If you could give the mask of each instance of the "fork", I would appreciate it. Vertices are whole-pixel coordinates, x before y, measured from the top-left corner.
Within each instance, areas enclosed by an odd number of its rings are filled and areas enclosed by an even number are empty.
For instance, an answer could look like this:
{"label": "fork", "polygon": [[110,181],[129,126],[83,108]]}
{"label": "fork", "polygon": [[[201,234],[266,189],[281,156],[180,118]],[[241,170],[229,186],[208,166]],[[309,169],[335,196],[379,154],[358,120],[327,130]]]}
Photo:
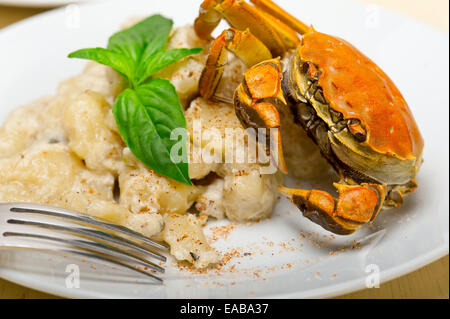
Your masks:
{"label": "fork", "polygon": [[29,249],[62,253],[69,253],[97,260],[105,261],[134,271],[152,278],[159,283],[164,282],[156,273],[164,273],[164,268],[149,260],[154,259],[165,262],[167,258],[158,251],[168,252],[168,247],[125,227],[105,222],[95,218],[84,215],[74,211],[39,204],[21,203],[0,203],[0,249]]}

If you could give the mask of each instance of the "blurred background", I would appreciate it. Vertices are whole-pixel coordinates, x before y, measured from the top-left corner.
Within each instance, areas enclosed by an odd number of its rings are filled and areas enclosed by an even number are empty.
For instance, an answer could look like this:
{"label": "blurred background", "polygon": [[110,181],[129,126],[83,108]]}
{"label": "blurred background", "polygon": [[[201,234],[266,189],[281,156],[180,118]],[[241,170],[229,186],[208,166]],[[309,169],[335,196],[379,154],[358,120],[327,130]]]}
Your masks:
{"label": "blurred background", "polygon": [[[449,255],[435,262],[414,272],[383,284],[378,289],[367,289],[339,297],[340,298],[449,298]],[[365,3],[369,6],[379,6],[399,12],[432,25],[437,28],[449,32],[449,0],[347,0]],[[81,0],[77,1],[63,0],[0,0],[0,29],[13,23],[56,7],[63,6],[73,3],[96,1],[108,1],[106,0]],[[0,278],[0,298],[55,298],[54,296],[20,286]],[[283,0],[276,1],[282,6]]]}
{"label": "blurred background", "polygon": [[[363,2],[369,4],[373,4],[396,11],[426,22],[448,32],[449,30],[449,0],[351,0],[349,1]],[[9,24],[32,15],[42,12],[55,7],[66,5],[72,3],[77,3],[99,1],[108,1],[106,0],[0,0],[0,28]],[[282,4],[283,0],[279,0],[278,3]]]}

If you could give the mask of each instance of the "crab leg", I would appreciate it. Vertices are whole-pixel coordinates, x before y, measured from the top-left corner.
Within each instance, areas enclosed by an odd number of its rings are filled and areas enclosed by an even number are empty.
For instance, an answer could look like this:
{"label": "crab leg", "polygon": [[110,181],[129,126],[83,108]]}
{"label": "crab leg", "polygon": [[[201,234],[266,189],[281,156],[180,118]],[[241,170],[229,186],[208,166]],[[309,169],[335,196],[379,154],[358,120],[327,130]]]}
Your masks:
{"label": "crab leg", "polygon": [[266,46],[261,41],[251,34],[249,30],[241,31],[231,28],[230,28],[217,37],[213,43],[210,49],[206,64],[199,81],[200,95],[205,98],[209,99],[213,97],[224,71],[224,68],[227,63],[227,50],[231,51],[243,61],[249,67],[265,60],[271,59],[272,55]]}
{"label": "crab leg", "polygon": [[215,10],[215,7],[220,4],[220,0],[204,0],[201,4],[198,17],[195,19],[194,26],[195,31],[198,36],[203,39],[207,39],[211,37],[211,34],[216,27],[217,27],[221,20],[223,16],[219,12]]}
{"label": "crab leg", "polygon": [[293,189],[279,186],[280,191],[285,195],[302,211],[304,216],[328,230],[334,233],[342,235],[350,234],[357,230],[364,224],[373,221],[381,208],[386,194],[386,186],[377,184],[346,185],[337,183],[333,183],[339,192],[339,197],[337,200],[327,192],[319,190],[309,190]]}
{"label": "crab leg", "polygon": [[267,13],[247,3],[243,0],[204,0],[200,8],[199,15],[195,21],[194,27],[198,36],[202,38],[207,38],[211,36],[211,33],[219,23],[221,17],[225,18],[232,27],[241,30],[249,28],[251,32],[265,44],[270,50],[274,56],[281,56],[288,50],[297,47],[300,41],[295,31],[279,20]]}
{"label": "crab leg", "polygon": [[276,18],[281,21],[295,31],[302,35],[306,33],[310,28],[305,24],[294,17],[280,7],[271,0],[250,0],[256,7]]}

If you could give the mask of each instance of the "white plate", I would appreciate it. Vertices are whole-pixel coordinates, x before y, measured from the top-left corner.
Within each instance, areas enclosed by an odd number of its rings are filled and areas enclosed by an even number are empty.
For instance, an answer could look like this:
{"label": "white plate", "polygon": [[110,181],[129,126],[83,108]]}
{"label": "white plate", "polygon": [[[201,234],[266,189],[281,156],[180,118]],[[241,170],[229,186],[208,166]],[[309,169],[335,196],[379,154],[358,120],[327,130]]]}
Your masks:
{"label": "white plate", "polygon": [[[238,272],[219,275],[214,273],[199,275],[180,271],[169,262],[164,286],[156,286],[107,266],[93,265],[68,256],[58,257],[41,254],[3,252],[0,256],[0,276],[17,283],[54,294],[69,297],[135,297],[150,298],[183,297],[225,298],[266,297],[328,297],[364,288],[377,268],[382,282],[398,277],[425,265],[448,253],[449,174],[448,89],[448,34],[406,17],[371,6],[335,0],[309,1],[283,1],[284,8],[309,23],[313,23],[316,29],[338,35],[350,41],[378,63],[393,79],[405,96],[418,122],[426,142],[424,154],[425,162],[418,177],[419,189],[407,198],[405,204],[400,208],[380,213],[373,226],[364,228],[352,236],[338,236],[333,240],[326,239],[330,234],[307,220],[284,199],[279,202],[271,219],[249,226],[240,224],[230,235],[228,240],[219,240],[213,244],[222,252],[241,246],[241,252],[254,251],[252,256],[234,259]],[[126,1],[88,4],[79,8],[79,28],[63,8],[31,18],[0,31],[0,102],[0,121],[15,107],[46,94],[52,93],[61,80],[78,73],[85,62],[66,59],[67,54],[75,49],[104,45],[109,37],[128,17],[147,15],[158,12],[174,19],[177,26],[194,21],[199,1],[166,1]],[[81,287],[70,289],[65,287],[66,267],[70,263],[78,263],[81,269]],[[282,242],[288,242],[293,251],[278,246]],[[267,245],[267,241],[272,241],[274,246]],[[350,248],[357,242],[357,249]],[[300,232],[307,235],[302,239]]]}
{"label": "white plate", "polygon": [[46,8],[57,7],[70,4],[86,1],[95,1],[93,0],[0,0],[0,5],[14,6],[23,7],[39,7]]}

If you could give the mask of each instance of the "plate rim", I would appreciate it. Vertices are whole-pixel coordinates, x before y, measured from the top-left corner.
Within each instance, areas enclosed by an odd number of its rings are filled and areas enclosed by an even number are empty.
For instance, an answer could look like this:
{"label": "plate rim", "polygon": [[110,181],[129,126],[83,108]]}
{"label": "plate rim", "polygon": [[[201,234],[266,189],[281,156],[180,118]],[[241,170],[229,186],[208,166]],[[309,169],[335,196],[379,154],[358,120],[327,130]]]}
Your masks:
{"label": "plate rim", "polygon": [[[316,299],[336,297],[366,289],[364,276],[352,280],[334,285],[304,291],[282,294],[260,296],[257,298],[268,299]],[[431,251],[428,254],[419,256],[408,263],[397,266],[380,272],[380,285],[415,271],[430,264],[439,259],[449,254],[449,246],[442,245]],[[25,287],[56,296],[67,298],[76,299],[92,298],[97,299],[108,298],[107,294],[87,292],[87,295],[84,290],[72,289],[64,289],[56,285],[47,285],[48,290],[43,290],[41,286],[30,283],[23,279],[19,278],[19,273],[11,277],[5,276],[5,272],[14,271],[0,268],[0,278]],[[117,299],[118,298],[109,296],[109,298]],[[74,293],[64,293],[65,291]],[[162,298],[154,298],[157,299],[164,299]]]}

